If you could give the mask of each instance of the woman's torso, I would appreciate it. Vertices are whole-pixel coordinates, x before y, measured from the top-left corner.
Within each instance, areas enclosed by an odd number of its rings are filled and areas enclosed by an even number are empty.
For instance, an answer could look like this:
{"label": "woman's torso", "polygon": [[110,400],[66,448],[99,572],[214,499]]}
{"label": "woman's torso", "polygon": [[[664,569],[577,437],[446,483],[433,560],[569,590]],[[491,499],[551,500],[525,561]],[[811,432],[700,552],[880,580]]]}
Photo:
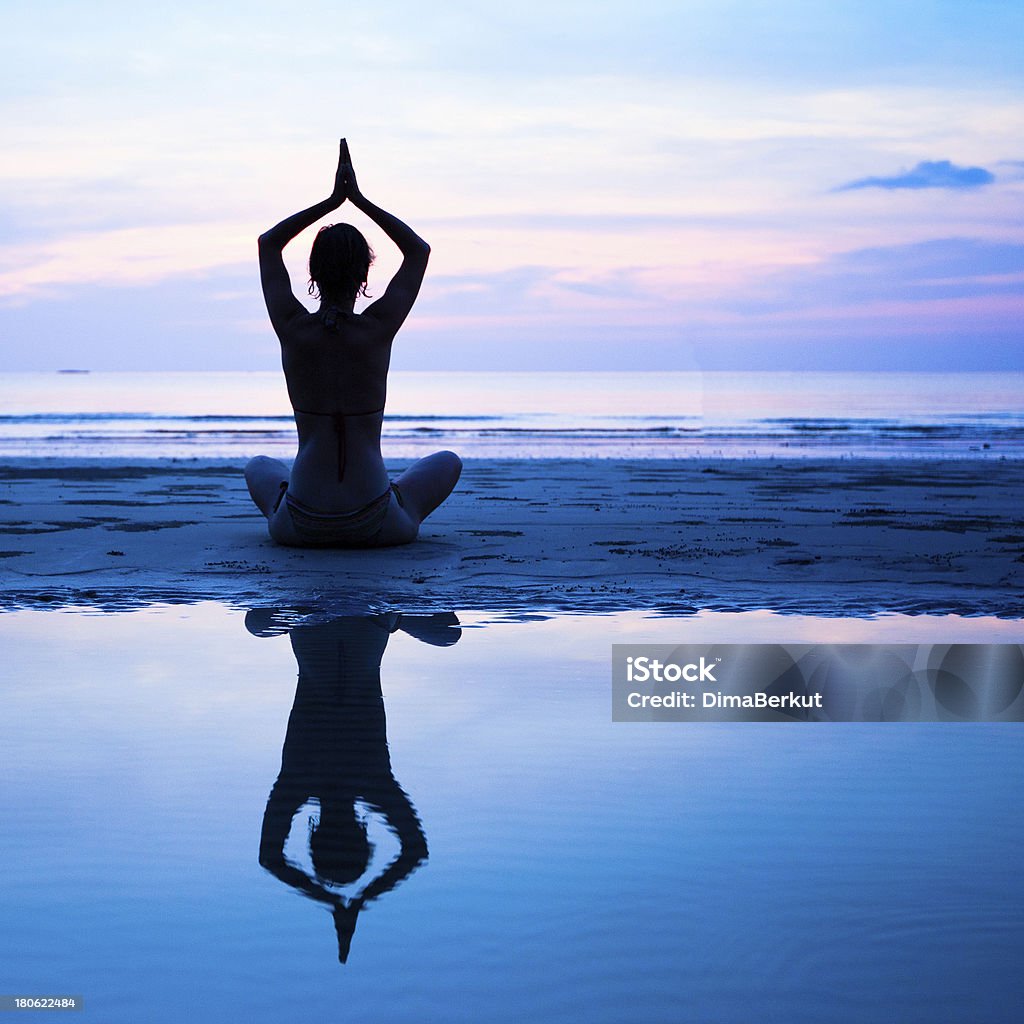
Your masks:
{"label": "woman's torso", "polygon": [[324,512],[358,509],[387,491],[389,482],[380,449],[380,436],[392,339],[373,317],[342,313],[334,318],[334,326],[325,326],[318,313],[294,321],[282,338],[282,361],[298,433],[298,450],[290,478],[289,493],[308,507]]}

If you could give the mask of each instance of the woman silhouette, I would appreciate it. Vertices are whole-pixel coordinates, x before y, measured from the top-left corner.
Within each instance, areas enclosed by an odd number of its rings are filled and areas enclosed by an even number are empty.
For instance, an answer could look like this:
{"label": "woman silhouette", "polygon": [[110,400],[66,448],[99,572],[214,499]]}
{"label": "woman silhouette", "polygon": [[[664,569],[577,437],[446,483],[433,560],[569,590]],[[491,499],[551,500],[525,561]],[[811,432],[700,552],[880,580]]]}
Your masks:
{"label": "woman silhouette", "polygon": [[[402,221],[371,203],[359,191],[346,141],[342,139],[333,192],[328,199],[291,216],[259,237],[259,257],[262,286],[271,322],[281,344],[283,367],[298,434],[298,451],[291,471],[280,461],[264,457],[253,458],[244,471],[251,497],[267,518],[271,537],[280,544],[317,547],[370,547],[405,544],[416,538],[421,521],[448,497],[460,476],[462,462],[448,450],[419,460],[391,484],[379,448],[392,341],[415,302],[428,261],[430,247]],[[315,238],[309,258],[310,292],[321,304],[312,315],[293,294],[281,252],[290,239],[347,201],[367,216],[397,245],[404,259],[382,296],[357,314],[353,307],[358,296],[366,294],[367,274],[374,255],[362,234],[348,223],[324,226]]]}
{"label": "woman silhouette", "polygon": [[[284,742],[280,771],[267,802],[260,839],[259,863],[284,883],[332,909],[341,963],[346,961],[357,918],[366,905],[397,886],[428,858],[424,831],[411,801],[394,776],[387,739],[385,709],[381,686],[381,660],[392,633],[401,630],[432,646],[452,646],[462,635],[454,613],[413,616],[346,616],[313,625],[299,625],[288,630],[300,673]],[[378,814],[399,843],[398,854],[367,879],[373,851],[358,805]],[[296,814],[314,798],[319,812],[309,828],[308,845],[313,873],[286,857],[285,848]],[[255,635],[270,636],[286,631],[276,624],[285,620],[276,611],[250,611],[246,617],[246,628]],[[340,888],[359,883],[359,891],[344,894]]]}

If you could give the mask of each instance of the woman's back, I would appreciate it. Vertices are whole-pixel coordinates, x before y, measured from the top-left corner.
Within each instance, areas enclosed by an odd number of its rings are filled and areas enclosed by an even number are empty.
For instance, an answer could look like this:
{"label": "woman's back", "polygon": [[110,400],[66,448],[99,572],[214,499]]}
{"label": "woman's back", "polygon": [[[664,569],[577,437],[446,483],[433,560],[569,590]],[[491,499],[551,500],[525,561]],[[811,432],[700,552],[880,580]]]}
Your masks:
{"label": "woman's back", "polygon": [[312,315],[294,320],[282,334],[282,361],[298,434],[298,450],[291,476],[288,492],[305,505],[324,510],[345,511],[359,507],[379,496],[389,487],[380,447],[380,434],[386,398],[386,383],[392,340],[385,327],[369,315],[342,314],[328,327],[321,315]]}
{"label": "woman's back", "polygon": [[281,335],[282,361],[288,392],[293,408],[332,413],[337,411],[354,413],[383,407],[386,396],[386,384],[393,339],[383,325],[370,314],[342,314],[331,326],[326,326],[321,314],[310,314],[289,324]]}

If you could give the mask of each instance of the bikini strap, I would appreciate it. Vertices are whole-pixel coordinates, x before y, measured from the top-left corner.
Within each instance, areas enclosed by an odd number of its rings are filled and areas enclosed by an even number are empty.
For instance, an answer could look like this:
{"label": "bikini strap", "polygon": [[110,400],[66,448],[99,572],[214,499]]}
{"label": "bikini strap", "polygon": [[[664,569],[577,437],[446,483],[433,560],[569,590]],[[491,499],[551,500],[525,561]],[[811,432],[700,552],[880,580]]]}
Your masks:
{"label": "bikini strap", "polygon": [[384,412],[386,407],[382,406],[377,409],[358,412],[324,412],[302,409],[293,406],[294,411],[302,414],[326,417],[358,417],[371,415]]}
{"label": "bikini strap", "polygon": [[333,422],[337,445],[337,479],[339,483],[343,481],[345,472],[347,455],[345,415],[340,413],[332,414]]}
{"label": "bikini strap", "polygon": [[346,438],[346,418],[352,416],[364,416],[383,412],[385,407],[383,406],[378,409],[365,412],[355,413],[333,412],[327,413],[300,409],[294,406],[295,412],[304,414],[331,418],[335,431],[338,452],[337,457],[337,476],[338,482],[342,482],[345,474],[347,453]]}

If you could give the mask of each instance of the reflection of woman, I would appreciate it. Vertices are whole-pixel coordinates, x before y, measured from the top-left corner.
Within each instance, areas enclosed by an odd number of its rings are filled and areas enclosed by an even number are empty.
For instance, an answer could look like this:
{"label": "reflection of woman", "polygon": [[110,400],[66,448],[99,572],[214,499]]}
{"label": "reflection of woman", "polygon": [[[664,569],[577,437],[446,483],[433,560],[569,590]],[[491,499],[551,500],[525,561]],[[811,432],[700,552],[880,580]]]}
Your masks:
{"label": "reflection of woman", "polygon": [[[359,190],[344,139],[331,197],[282,221],[259,238],[259,251],[262,285],[270,319],[281,343],[283,366],[298,433],[298,452],[290,473],[284,463],[260,456],[246,467],[246,480],[253,500],[268,519],[270,535],[281,544],[299,546],[369,547],[402,544],[415,540],[421,521],[449,496],[461,473],[461,461],[452,452],[439,452],[417,462],[391,484],[381,455],[380,438],[392,341],[416,299],[427,264],[430,247],[404,223],[367,200]],[[290,239],[347,201],[367,216],[396,244],[402,255],[402,264],[382,295],[358,315],[353,311],[357,296],[366,294],[367,273],[374,256],[361,232],[347,223],[322,227],[314,242],[309,260],[310,292],[320,299],[320,309],[311,315],[293,294],[281,252]]]}
{"label": "reflection of woman", "polygon": [[[428,858],[426,840],[414,807],[392,773],[386,734],[386,722],[380,679],[380,663],[391,632],[400,628],[434,645],[448,645],[459,639],[458,620],[452,615],[345,617],[320,625],[295,627],[290,635],[299,670],[299,680],[282,753],[281,771],[269,797],[263,821],[259,857],[261,865],[290,886],[332,908],[338,937],[340,961],[345,962],[358,914],[365,904],[392,889]],[[362,879],[370,865],[372,850],[357,804],[380,813],[401,846],[395,859],[347,898],[332,887],[348,886]],[[319,819],[310,827],[309,848],[313,875],[286,857],[284,850],[293,819],[302,806],[314,799],[319,802]],[[262,635],[272,631],[258,625],[267,613],[249,612],[247,628]]]}

